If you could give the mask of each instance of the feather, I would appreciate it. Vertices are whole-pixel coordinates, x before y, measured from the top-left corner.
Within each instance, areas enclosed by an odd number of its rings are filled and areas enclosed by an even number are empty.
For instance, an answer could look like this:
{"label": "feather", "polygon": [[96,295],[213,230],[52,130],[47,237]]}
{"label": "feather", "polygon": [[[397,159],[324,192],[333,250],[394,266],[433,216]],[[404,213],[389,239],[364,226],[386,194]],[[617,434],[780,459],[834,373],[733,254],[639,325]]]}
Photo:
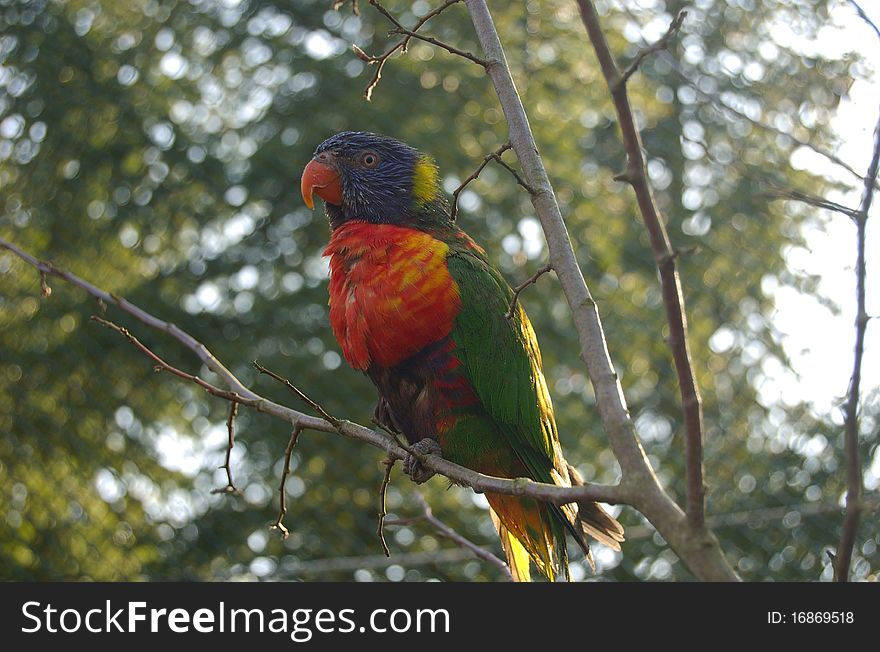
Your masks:
{"label": "feather", "polygon": [[531,582],[531,578],[529,566],[530,557],[528,553],[521,543],[513,536],[497,516],[494,511],[490,509],[490,516],[498,532],[502,548],[505,553],[512,578],[514,582]]}

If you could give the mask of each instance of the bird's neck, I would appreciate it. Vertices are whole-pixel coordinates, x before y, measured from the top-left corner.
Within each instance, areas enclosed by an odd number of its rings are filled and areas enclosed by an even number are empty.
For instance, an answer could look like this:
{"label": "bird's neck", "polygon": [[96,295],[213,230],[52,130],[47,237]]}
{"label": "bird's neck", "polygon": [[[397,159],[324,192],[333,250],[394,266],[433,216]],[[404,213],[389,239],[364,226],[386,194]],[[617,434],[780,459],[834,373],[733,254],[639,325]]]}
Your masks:
{"label": "bird's neck", "polygon": [[443,198],[439,197],[427,203],[419,203],[415,202],[407,208],[401,208],[392,214],[363,214],[359,211],[355,212],[345,207],[326,203],[326,214],[331,228],[334,232],[349,223],[367,223],[377,225],[392,225],[411,228],[427,232],[441,231],[456,228],[450,218],[448,204]]}

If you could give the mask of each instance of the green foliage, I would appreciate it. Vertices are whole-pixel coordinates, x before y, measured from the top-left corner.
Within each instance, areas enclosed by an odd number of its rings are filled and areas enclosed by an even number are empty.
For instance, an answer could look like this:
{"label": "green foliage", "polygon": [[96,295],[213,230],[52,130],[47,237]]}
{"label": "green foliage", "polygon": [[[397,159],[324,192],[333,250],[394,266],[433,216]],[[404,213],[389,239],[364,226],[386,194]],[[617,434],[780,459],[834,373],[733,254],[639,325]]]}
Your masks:
{"label": "green foliage", "polygon": [[[482,68],[419,41],[388,62],[370,104],[361,97],[372,70],[349,51],[350,42],[376,54],[393,41],[381,16],[364,7],[362,17],[329,10],[329,2],[98,0],[0,0],[0,235],[195,334],[249,386],[298,408],[294,398],[249,367],[254,359],[288,377],[333,414],[368,423],[376,396],[368,380],[344,366],[327,323],[325,265],[319,257],[329,232],[321,215],[306,210],[297,194],[298,176],[316,144],[342,128],[392,134],[435,156],[449,192],[507,138],[503,115]],[[365,445],[318,433],[304,433],[293,456],[286,542],[267,529],[277,513],[277,487],[288,432],[284,423],[241,409],[232,466],[241,497],[211,495],[223,485],[226,404],[177,379],[152,373],[149,361],[117,335],[87,321],[99,309],[84,293],[56,280],[51,298],[41,300],[39,274],[7,253],[0,256],[0,577],[15,579],[497,579],[497,570],[467,558],[418,522],[387,533],[393,555],[386,573],[375,532],[381,453]],[[771,388],[789,366],[773,323],[772,287],[789,285],[811,292],[816,280],[791,273],[782,256],[821,215],[763,197],[768,180],[821,193],[829,183],[787,164],[800,139],[831,151],[837,142],[824,125],[862,65],[857,59],[822,60],[770,43],[771,25],[782,21],[813,37],[828,17],[825,2],[703,0],[696,2],[671,53],[648,59],[630,83],[656,192],[675,247],[690,252],[679,259],[696,370],[705,401],[707,494],[725,550],[745,579],[805,580],[830,577],[825,550],[839,539],[842,453],[839,424],[805,405],[784,403]],[[572,1],[529,2],[491,7],[585,275],[600,307],[610,350],[647,451],[672,495],[684,495],[682,426],[654,262],[630,191],[612,178],[625,163],[610,100]],[[521,297],[538,334],[565,453],[587,479],[613,483],[618,472],[601,430],[563,296],[549,277]],[[528,196],[494,163],[460,196],[459,220],[514,285],[528,277],[546,254]],[[598,550],[602,579],[685,579],[690,576],[638,514],[624,508],[625,556]],[[684,3],[658,0],[635,9],[602,3],[604,25],[613,49],[624,62]],[[498,544],[481,498],[436,478],[427,486],[435,513],[464,535],[494,550]],[[112,309],[109,314],[171,363],[211,378],[181,346]],[[425,31],[473,52],[480,50],[462,5],[429,22]],[[877,521],[864,519],[854,567],[857,577],[876,576]],[[391,513],[416,514],[412,483],[396,474],[387,497]],[[863,407],[863,460],[876,451],[877,396]],[[388,8],[410,25],[432,5],[389,0]]]}

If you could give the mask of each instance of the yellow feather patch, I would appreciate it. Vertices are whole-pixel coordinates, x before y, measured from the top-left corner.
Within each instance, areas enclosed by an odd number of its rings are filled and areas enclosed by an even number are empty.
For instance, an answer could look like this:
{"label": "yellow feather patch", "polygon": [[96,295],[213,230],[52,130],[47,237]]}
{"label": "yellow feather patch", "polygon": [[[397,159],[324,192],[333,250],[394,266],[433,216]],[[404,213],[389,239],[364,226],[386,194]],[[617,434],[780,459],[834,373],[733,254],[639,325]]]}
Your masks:
{"label": "yellow feather patch", "polygon": [[423,156],[416,162],[413,173],[413,196],[416,202],[423,204],[427,203],[435,199],[439,190],[439,173],[438,168],[434,162],[427,156]]}

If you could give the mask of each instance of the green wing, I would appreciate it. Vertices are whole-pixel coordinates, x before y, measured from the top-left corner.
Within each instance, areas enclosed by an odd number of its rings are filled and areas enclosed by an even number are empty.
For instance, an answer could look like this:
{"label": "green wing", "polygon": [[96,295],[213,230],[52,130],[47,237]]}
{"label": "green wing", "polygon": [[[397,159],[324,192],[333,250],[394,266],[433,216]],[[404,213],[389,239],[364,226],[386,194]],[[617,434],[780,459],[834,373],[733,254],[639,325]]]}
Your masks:
{"label": "green wing", "polygon": [[559,476],[554,470],[558,453],[558,442],[549,394],[541,368],[541,358],[534,332],[525,313],[518,304],[511,319],[506,317],[514,293],[500,274],[483,257],[469,251],[456,251],[448,257],[449,272],[458,285],[462,303],[462,308],[452,333],[456,346],[456,354],[463,363],[470,381],[483,406],[534,479],[541,482],[556,483]]}

